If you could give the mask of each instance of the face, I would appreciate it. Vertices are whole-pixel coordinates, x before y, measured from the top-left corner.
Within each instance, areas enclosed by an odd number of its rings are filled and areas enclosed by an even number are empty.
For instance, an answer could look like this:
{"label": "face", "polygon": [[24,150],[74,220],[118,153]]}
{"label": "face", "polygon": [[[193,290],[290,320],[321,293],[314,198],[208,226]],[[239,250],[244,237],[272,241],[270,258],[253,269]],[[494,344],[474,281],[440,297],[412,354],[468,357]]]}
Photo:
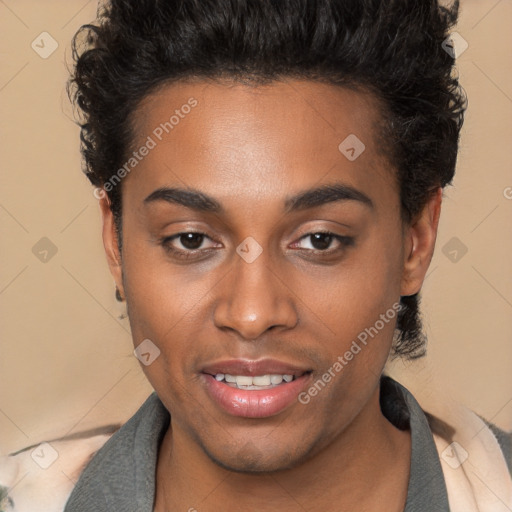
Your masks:
{"label": "face", "polygon": [[399,296],[418,292],[433,249],[438,210],[430,208],[416,224],[405,227],[401,221],[399,193],[394,171],[379,150],[376,128],[380,115],[375,101],[364,93],[311,82],[290,81],[255,87],[225,82],[185,82],[167,86],[146,99],[135,114],[134,167],[123,180],[122,257],[116,247],[112,217],[106,201],[102,201],[105,246],[113,274],[126,299],[135,346],[150,339],[149,352],[160,355],[143,370],[172,416],[173,436],[198,450],[223,467],[239,471],[269,471],[296,466],[335,440],[379,403],[374,400],[381,372],[390,351]]}

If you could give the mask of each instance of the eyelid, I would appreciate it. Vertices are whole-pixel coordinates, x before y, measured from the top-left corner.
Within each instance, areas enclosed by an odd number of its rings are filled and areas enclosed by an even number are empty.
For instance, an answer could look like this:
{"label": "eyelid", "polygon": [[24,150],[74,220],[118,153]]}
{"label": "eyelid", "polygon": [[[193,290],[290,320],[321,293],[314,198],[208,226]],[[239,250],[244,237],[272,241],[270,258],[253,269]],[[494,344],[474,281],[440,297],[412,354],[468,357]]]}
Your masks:
{"label": "eyelid", "polygon": [[288,240],[296,241],[306,236],[315,234],[316,233],[321,233],[330,234],[336,237],[349,238],[353,238],[355,231],[355,226],[332,220],[322,219],[314,219],[304,222],[302,222],[299,227],[293,229],[287,236]]}
{"label": "eyelid", "polygon": [[341,245],[341,249],[324,249],[326,250],[318,249],[302,249],[309,252],[315,252],[327,254],[339,251],[346,247],[353,246],[355,241],[354,237],[345,235],[340,235],[328,230],[314,230],[309,232],[302,235],[293,242],[292,241],[292,245],[296,244],[301,241],[316,234],[322,234],[331,236],[335,240]]}
{"label": "eyelid", "polygon": [[[180,238],[182,235],[191,234],[200,235],[209,240],[215,244],[220,244],[216,241],[206,233],[200,231],[188,230],[184,230],[169,236],[162,237],[161,242],[164,243],[168,243],[175,240]],[[190,252],[199,251],[203,249],[190,249],[185,252]]]}
{"label": "eyelid", "polygon": [[205,238],[217,245],[220,244],[203,231],[185,228],[174,234],[160,237],[158,243],[163,249],[167,255],[176,261],[183,260],[193,260],[200,261],[202,257],[211,253],[219,248],[214,246],[205,247],[201,247],[197,249],[189,249],[176,247],[173,245],[173,241],[180,238],[182,235],[189,234],[193,234],[202,235],[204,238],[202,242],[203,244]]}

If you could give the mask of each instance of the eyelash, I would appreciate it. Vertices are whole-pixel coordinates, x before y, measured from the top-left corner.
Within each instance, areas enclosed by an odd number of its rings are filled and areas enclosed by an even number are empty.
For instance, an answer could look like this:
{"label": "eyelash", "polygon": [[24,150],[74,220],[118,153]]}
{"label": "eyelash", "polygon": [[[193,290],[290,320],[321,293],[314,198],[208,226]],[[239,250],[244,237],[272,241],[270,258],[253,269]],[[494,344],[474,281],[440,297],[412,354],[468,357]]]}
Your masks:
{"label": "eyelash", "polygon": [[161,244],[166,251],[173,256],[182,259],[190,259],[194,257],[199,253],[210,252],[216,248],[188,250],[177,249],[171,245],[172,241],[179,238],[184,235],[191,234],[203,236],[205,238],[210,238],[205,233],[192,231],[187,231],[178,233],[169,237],[166,237],[161,240]]}
{"label": "eyelash", "polygon": [[[177,258],[186,260],[194,258],[200,253],[206,254],[211,252],[216,249],[214,248],[186,250],[178,249],[172,246],[172,242],[184,235],[191,234],[202,236],[206,239],[210,239],[205,233],[192,231],[184,231],[171,236],[162,238],[160,242],[166,252]],[[330,236],[340,244],[339,248],[331,249],[303,249],[306,253],[324,256],[330,256],[337,252],[341,252],[354,245],[354,237],[338,235],[329,231],[324,231],[320,230],[310,232],[300,237],[298,241],[292,244],[295,244],[314,235],[319,234]]]}

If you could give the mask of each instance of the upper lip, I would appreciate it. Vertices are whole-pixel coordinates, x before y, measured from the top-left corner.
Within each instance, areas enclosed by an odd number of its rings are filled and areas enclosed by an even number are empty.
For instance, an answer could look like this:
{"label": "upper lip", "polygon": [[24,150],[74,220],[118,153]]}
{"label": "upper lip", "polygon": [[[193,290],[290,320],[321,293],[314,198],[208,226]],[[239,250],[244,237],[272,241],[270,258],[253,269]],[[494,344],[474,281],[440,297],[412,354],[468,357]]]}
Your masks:
{"label": "upper lip", "polygon": [[225,374],[243,376],[255,376],[272,374],[285,375],[292,375],[298,377],[312,370],[293,364],[273,359],[247,360],[249,359],[233,359],[229,360],[225,360],[209,364],[202,369],[202,373],[213,375],[221,373]]}

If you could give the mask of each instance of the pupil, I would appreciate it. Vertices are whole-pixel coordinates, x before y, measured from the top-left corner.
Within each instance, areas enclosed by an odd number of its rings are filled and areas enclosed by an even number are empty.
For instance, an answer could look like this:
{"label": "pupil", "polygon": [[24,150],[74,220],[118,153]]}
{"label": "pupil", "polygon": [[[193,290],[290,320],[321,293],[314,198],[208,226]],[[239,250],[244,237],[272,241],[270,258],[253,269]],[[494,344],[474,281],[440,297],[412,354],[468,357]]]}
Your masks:
{"label": "pupil", "polygon": [[184,247],[188,249],[198,249],[201,245],[204,237],[202,234],[194,233],[187,233],[180,236],[181,242]]}
{"label": "pupil", "polygon": [[311,234],[312,240],[312,244],[314,248],[320,250],[324,250],[328,248],[332,240],[332,235],[331,235],[324,233],[316,233],[312,235]]}

